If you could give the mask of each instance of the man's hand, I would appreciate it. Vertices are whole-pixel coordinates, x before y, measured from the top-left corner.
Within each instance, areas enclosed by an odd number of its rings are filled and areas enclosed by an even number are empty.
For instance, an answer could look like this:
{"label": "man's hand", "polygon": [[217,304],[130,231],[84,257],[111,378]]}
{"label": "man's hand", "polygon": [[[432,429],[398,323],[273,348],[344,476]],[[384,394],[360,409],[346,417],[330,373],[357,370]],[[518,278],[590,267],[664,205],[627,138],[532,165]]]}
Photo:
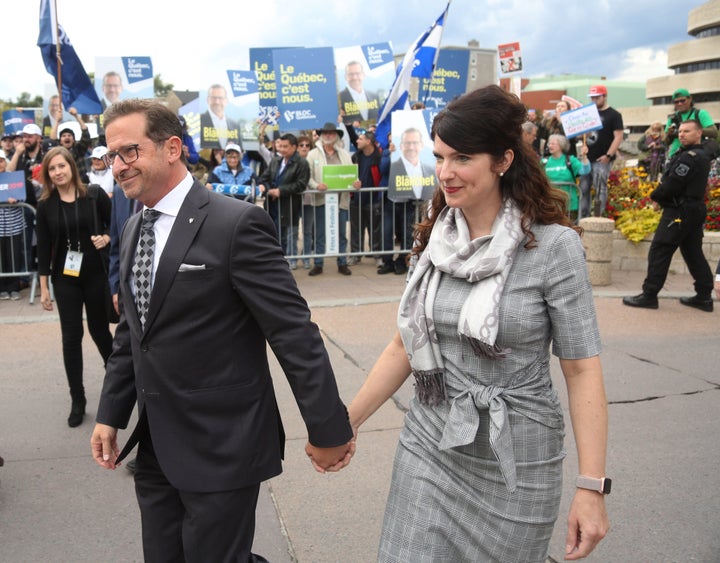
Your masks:
{"label": "man's hand", "polygon": [[120,314],[119,307],[119,303],[118,294],[116,293],[112,295],[112,297],[113,307],[118,315]]}
{"label": "man's hand", "polygon": [[280,196],[280,189],[278,188],[273,188],[269,190],[268,189],[267,193],[271,198],[278,199]]}
{"label": "man's hand", "polygon": [[117,466],[116,461],[120,451],[117,445],[117,429],[110,426],[98,423],[96,425],[91,438],[91,449],[93,457],[100,466],[109,469],[115,469]]}
{"label": "man's hand", "polygon": [[339,446],[328,448],[321,448],[313,446],[308,442],[306,445],[305,450],[315,470],[321,473],[330,472],[336,472],[348,465],[356,450],[355,437],[347,443]]}

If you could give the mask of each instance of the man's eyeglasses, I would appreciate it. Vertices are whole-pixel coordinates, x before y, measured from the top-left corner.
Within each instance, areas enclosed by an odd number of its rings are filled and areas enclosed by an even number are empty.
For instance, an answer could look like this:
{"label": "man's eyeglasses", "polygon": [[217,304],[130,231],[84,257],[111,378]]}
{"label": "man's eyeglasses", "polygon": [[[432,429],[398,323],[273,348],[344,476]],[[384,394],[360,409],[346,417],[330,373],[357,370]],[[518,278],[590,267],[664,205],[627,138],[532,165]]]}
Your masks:
{"label": "man's eyeglasses", "polygon": [[109,151],[103,156],[103,160],[106,166],[111,167],[118,156],[124,164],[129,164],[139,159],[139,144],[132,144],[121,148],[116,151]]}
{"label": "man's eyeglasses", "polygon": [[310,147],[310,144],[308,143],[301,143],[297,146],[302,147]]}
{"label": "man's eyeglasses", "polygon": [[687,100],[687,98],[678,98],[672,101],[674,102],[672,103],[677,104],[681,104],[686,102]]}

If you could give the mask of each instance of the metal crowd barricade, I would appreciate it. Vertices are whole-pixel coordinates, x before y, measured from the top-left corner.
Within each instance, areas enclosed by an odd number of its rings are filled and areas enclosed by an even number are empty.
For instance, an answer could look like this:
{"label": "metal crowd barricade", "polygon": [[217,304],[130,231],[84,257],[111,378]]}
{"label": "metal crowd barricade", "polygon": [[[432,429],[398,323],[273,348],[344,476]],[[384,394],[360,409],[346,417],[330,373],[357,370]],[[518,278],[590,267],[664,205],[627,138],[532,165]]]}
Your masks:
{"label": "metal crowd barricade", "polygon": [[[316,258],[357,257],[369,257],[380,258],[391,255],[408,253],[412,247],[412,234],[415,224],[422,218],[427,202],[421,201],[414,201],[394,203],[387,198],[388,187],[369,188],[325,191],[307,190],[301,194],[304,202],[301,208],[299,217],[282,215],[282,206],[277,206],[278,214],[273,216],[281,243],[295,232],[297,236],[296,240],[287,244],[284,249],[287,259],[292,262],[299,261],[311,261]],[[339,251],[339,222],[325,221],[325,252],[317,253],[318,232],[315,228],[315,208],[306,202],[309,195],[321,194],[327,196],[337,194],[338,200],[343,192],[361,197],[359,205],[361,214],[366,218],[365,225],[353,220],[354,204],[347,211],[347,221],[345,233],[348,246],[344,252]],[[329,214],[339,215],[339,205],[325,203]],[[283,227],[298,225],[296,231],[286,230],[283,237]],[[352,249],[353,241],[357,242],[357,248]],[[266,200],[264,207],[269,209]],[[292,214],[291,206],[287,206]]]}
{"label": "metal crowd barricade", "polygon": [[[13,203],[0,203],[0,210],[13,209],[22,209],[25,225],[21,232],[14,235],[0,236],[0,250],[2,254],[0,262],[0,278],[28,278],[30,288],[29,303],[33,305],[37,286],[37,271],[32,269],[33,262],[32,245],[36,211],[32,206],[23,202]],[[5,215],[3,212],[0,216],[0,235],[5,235],[7,228]]]}
{"label": "metal crowd barricade", "polygon": [[[581,218],[582,208],[582,194],[579,186],[573,182],[556,182],[551,185],[561,190],[568,194],[568,205],[567,210],[568,214],[573,220],[575,224],[579,224]],[[571,194],[572,192],[576,193],[578,201],[577,217],[573,218],[569,207],[571,202]]]}

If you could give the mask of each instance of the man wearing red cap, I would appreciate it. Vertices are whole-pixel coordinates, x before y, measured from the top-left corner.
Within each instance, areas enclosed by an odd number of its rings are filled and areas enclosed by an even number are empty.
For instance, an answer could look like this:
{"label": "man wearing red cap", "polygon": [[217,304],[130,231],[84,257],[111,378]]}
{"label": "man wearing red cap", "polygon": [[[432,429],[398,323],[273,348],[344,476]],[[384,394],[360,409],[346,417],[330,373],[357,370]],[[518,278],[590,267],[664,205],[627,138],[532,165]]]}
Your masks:
{"label": "man wearing red cap", "polygon": [[697,120],[702,126],[702,139],[717,139],[718,131],[711,116],[706,110],[695,108],[692,97],[687,89],[681,88],[673,92],[672,101],[675,109],[674,113],[669,115],[665,130],[666,134],[665,141],[669,148],[667,154],[668,162],[681,147],[681,145],[678,135],[678,130],[681,123],[690,120]]}
{"label": "man wearing red cap", "polygon": [[621,114],[616,110],[610,107],[607,102],[607,88],[603,85],[597,85],[591,87],[588,95],[596,105],[602,122],[602,128],[587,135],[588,157],[591,163],[592,170],[591,174],[580,177],[581,201],[581,216],[586,217],[590,215],[591,203],[591,187],[594,186],[596,199],[592,207],[594,216],[602,216],[607,202],[607,182],[612,162],[616,158],[619,147],[623,139],[623,122]]}

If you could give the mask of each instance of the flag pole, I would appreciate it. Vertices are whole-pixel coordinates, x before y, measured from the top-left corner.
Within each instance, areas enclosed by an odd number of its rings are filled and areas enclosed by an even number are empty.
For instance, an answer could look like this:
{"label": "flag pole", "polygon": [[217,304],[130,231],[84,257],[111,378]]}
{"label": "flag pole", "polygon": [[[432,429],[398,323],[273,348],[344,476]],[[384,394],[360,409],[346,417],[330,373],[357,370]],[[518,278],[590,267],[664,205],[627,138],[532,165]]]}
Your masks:
{"label": "flag pole", "polygon": [[59,19],[57,16],[57,0],[53,0],[55,18],[55,22],[56,48],[57,79],[57,86],[61,109],[63,107],[62,94],[62,70],[61,45],[59,27]]}
{"label": "flag pole", "polygon": [[[436,68],[437,60],[439,56],[440,50],[440,44],[439,42],[438,47],[433,64],[431,75],[430,75],[428,88],[425,93],[422,102],[424,107],[426,104],[426,102],[430,92],[430,86],[432,85],[432,81]],[[450,5],[453,0],[448,0],[446,8],[443,19],[443,33],[447,23],[447,19]],[[441,36],[440,43],[442,40],[442,32]]]}

